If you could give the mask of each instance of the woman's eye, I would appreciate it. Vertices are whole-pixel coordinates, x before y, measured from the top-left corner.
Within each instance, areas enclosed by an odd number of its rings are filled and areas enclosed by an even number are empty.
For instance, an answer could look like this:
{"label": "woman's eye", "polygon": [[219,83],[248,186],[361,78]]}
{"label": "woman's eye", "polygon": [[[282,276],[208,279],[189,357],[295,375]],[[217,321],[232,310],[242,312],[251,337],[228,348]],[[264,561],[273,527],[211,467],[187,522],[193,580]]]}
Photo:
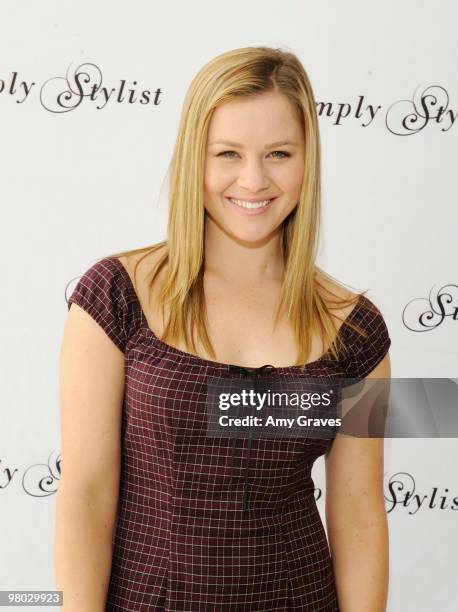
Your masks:
{"label": "woman's eye", "polygon": [[[227,158],[232,158],[232,154],[238,155],[235,151],[224,151],[220,153],[219,152],[218,156],[229,157]],[[289,153],[284,151],[274,151],[269,155],[279,154],[280,155],[280,159],[287,157],[291,157]],[[277,155],[274,156],[277,157]]]}
{"label": "woman's eye", "polygon": [[275,151],[271,154],[275,153],[279,153],[282,157],[282,158],[284,157],[288,157],[291,155],[287,152],[283,151]]}
{"label": "woman's eye", "polygon": [[[224,151],[220,153],[219,152],[218,156],[222,156],[226,157],[228,155],[226,154],[236,153],[233,151]],[[231,157],[230,155],[229,157]]]}

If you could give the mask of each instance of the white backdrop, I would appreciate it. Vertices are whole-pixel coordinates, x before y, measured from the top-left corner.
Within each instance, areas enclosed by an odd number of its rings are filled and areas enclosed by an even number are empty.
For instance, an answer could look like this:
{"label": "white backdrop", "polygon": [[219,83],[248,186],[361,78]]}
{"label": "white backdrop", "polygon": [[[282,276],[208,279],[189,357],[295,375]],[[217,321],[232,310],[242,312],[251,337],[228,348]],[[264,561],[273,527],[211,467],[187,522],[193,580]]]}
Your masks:
{"label": "white backdrop", "polygon": [[[458,283],[456,244],[457,212],[457,142],[458,84],[456,74],[458,5],[452,0],[421,2],[409,0],[288,1],[257,0],[223,3],[208,1],[153,3],[139,0],[128,3],[49,0],[16,2],[1,0],[0,81],[1,242],[5,258],[2,270],[1,349],[2,398],[0,432],[0,589],[43,590],[55,588],[52,565],[55,495],[59,485],[57,465],[60,451],[58,388],[58,356],[69,296],[75,280],[98,258],[115,251],[147,245],[166,238],[166,176],[183,97],[194,74],[215,55],[238,46],[275,45],[298,53],[310,77],[319,107],[323,159],[323,229],[319,264],[356,290],[365,290],[382,311],[390,331],[393,377],[458,377],[458,320],[451,316],[458,305],[457,294],[445,317],[435,316],[429,330],[417,318],[436,304],[441,288]],[[389,612],[453,612],[457,605],[456,573],[458,524],[457,444],[455,439],[424,440],[386,439],[385,481],[390,534],[390,571]],[[99,92],[94,99],[75,93],[67,102],[61,96],[82,64],[90,64],[91,81],[114,91],[108,101]],[[313,467],[320,511],[324,517],[324,465],[321,460]],[[139,102],[144,90],[151,92],[149,104]]]}

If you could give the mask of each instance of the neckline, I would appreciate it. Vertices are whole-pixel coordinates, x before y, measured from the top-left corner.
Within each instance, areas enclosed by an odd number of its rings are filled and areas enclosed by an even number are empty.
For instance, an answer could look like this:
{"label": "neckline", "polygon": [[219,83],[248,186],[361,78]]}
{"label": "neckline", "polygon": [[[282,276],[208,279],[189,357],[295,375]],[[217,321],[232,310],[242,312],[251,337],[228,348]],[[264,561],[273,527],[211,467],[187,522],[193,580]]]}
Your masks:
{"label": "neckline", "polygon": [[[220,369],[229,371],[234,368],[240,368],[250,370],[259,370],[265,366],[255,368],[211,360],[182,350],[164,342],[158,337],[150,327],[128,271],[118,257],[107,257],[106,259],[112,261],[120,271],[135,302],[139,311],[141,320],[141,328],[154,342],[157,346],[166,352],[172,353],[180,357],[211,368]],[[317,359],[302,365],[296,365],[276,367],[272,366],[271,373],[292,372],[305,371],[311,367],[327,359],[330,354],[330,348]],[[353,319],[360,307],[365,296],[360,293],[357,302],[347,317],[340,326],[336,337],[340,337],[347,322]]]}

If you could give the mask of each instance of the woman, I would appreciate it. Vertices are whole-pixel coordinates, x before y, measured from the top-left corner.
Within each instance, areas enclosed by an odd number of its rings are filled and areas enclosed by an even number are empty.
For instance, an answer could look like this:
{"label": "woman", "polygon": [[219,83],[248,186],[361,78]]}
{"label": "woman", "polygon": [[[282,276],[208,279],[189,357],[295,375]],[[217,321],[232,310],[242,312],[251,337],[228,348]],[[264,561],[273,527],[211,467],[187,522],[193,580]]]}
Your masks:
{"label": "woman", "polygon": [[[213,59],[195,77],[186,96],[171,166],[171,190],[167,240],[152,247],[105,256],[86,271],[71,296],[61,355],[62,476],[57,503],[55,562],[57,588],[64,590],[64,612],[98,610],[140,611],[159,610],[283,610],[381,612],[387,604],[388,539],[383,494],[383,439],[219,438],[206,436],[206,385],[209,377],[273,377],[279,381],[297,377],[390,377],[388,332],[380,311],[365,295],[348,292],[315,264],[320,214],[320,143],[314,96],[304,68],[294,54],[260,46],[233,50]],[[326,518],[329,543],[315,503],[311,471],[314,461],[324,454],[326,466]]]}

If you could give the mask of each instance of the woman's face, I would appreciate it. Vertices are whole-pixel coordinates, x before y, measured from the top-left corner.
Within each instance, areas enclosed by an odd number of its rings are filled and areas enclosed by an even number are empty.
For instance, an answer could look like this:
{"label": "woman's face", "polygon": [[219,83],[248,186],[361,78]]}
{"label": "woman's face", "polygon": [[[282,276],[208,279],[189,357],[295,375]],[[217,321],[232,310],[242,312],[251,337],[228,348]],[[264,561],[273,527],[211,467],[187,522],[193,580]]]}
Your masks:
{"label": "woman's face", "polygon": [[204,177],[204,205],[208,216],[224,231],[238,240],[256,242],[263,240],[278,230],[284,220],[298,203],[304,174],[304,138],[301,125],[288,99],[282,93],[268,92],[251,99],[241,98],[222,105],[215,110],[210,123],[207,142]]}

